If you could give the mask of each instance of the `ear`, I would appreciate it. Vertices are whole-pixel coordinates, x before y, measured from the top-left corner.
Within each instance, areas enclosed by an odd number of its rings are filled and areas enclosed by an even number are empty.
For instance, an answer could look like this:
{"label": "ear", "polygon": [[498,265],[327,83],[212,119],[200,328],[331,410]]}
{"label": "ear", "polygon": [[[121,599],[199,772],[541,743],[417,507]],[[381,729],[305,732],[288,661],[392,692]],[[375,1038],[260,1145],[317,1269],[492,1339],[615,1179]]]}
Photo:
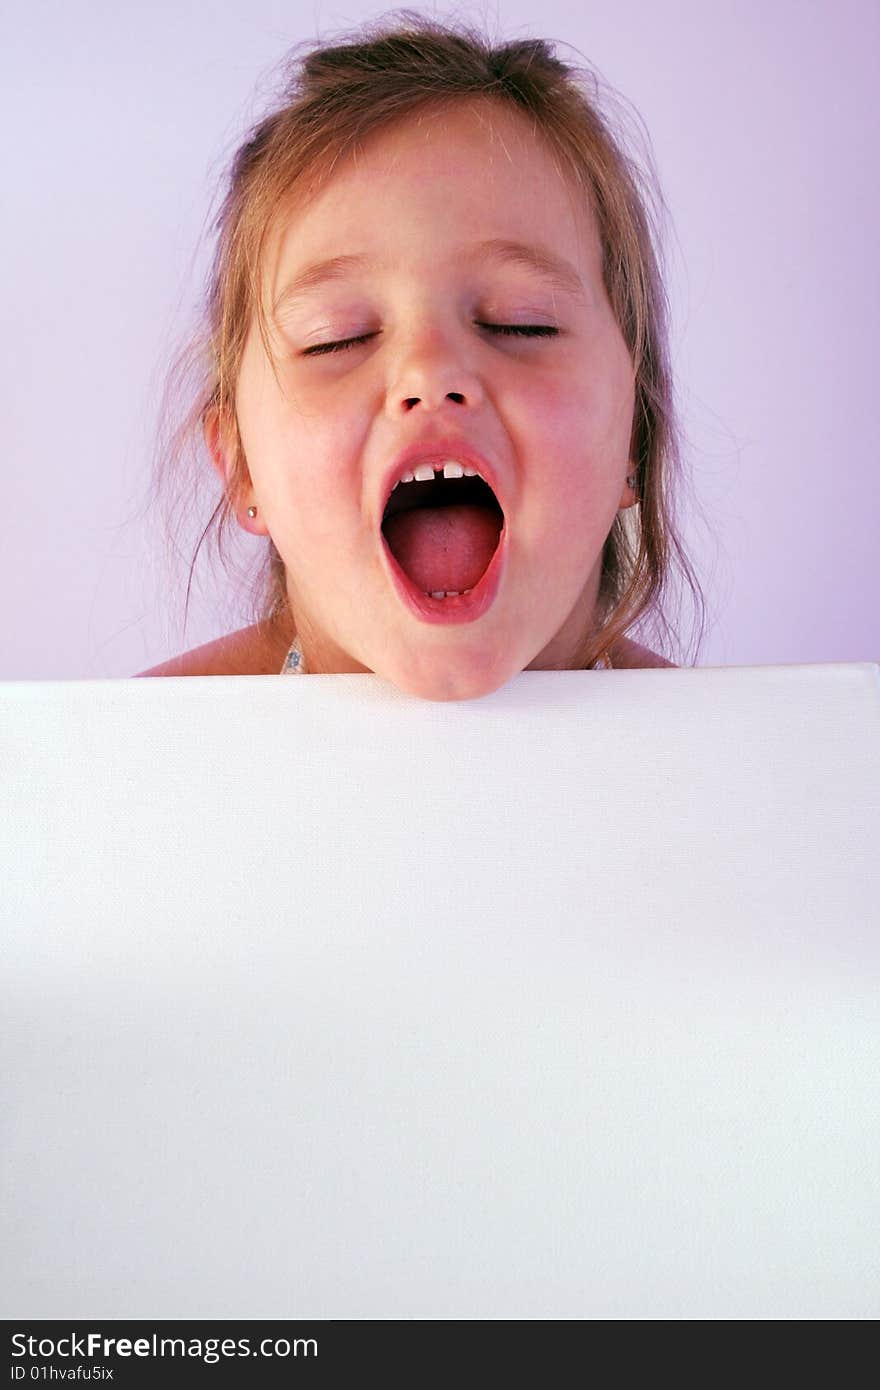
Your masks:
{"label": "ear", "polygon": [[231,461],[224,442],[219,410],[216,406],[211,406],[205,413],[203,420],[203,433],[206,445],[212,462],[219,475],[222,483],[225,487],[231,467]]}
{"label": "ear", "polygon": [[[625,510],[633,506],[638,500],[638,494],[637,487],[631,488],[627,482],[625,482],[621,494],[618,507],[619,511]],[[630,461],[628,468],[628,477],[636,474],[636,469],[634,464]]]}
{"label": "ear", "polygon": [[[215,406],[210,406],[206,411],[203,418],[203,434],[210,458],[220,478],[224,491],[228,490],[229,479],[234,465],[234,450],[229,438],[228,431],[224,430],[219,409]],[[264,525],[239,512],[240,499],[236,499],[236,513],[240,524],[245,530],[258,535],[267,534]]]}

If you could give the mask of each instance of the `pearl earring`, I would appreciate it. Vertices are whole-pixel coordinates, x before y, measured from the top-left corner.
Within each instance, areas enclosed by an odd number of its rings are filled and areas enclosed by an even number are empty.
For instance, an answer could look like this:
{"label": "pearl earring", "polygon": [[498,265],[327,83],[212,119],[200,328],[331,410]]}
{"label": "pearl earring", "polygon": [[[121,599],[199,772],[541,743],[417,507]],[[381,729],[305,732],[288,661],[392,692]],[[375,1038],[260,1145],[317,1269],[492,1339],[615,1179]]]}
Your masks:
{"label": "pearl earring", "polygon": [[250,506],[247,510],[249,517],[253,518],[257,515],[257,510],[256,506]]}

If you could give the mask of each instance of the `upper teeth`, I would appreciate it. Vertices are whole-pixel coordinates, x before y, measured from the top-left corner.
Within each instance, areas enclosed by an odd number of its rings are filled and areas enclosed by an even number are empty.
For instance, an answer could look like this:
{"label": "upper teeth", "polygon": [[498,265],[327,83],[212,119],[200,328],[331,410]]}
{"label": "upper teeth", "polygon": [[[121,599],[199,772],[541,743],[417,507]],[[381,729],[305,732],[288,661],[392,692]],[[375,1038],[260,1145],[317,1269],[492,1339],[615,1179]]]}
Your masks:
{"label": "upper teeth", "polygon": [[462,466],[459,462],[451,460],[436,464],[424,463],[417,465],[414,471],[405,472],[394,484],[391,490],[392,492],[397,488],[398,484],[415,481],[433,481],[435,476],[435,468],[440,469],[442,466],[442,474],[444,478],[459,478],[463,476],[477,476],[477,470]]}

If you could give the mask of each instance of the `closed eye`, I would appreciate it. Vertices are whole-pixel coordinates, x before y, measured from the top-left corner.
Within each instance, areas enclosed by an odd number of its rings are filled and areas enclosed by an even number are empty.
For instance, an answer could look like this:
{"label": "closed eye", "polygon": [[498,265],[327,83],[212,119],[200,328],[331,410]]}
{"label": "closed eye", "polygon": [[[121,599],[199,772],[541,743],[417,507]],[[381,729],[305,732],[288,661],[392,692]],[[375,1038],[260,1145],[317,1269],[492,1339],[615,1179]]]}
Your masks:
{"label": "closed eye", "polygon": [[[541,336],[557,336],[559,331],[556,327],[531,325],[498,325],[479,323],[477,326],[502,335]],[[377,334],[366,334],[346,340],[316,345],[304,350],[303,355],[313,355],[343,351],[367,341]]]}

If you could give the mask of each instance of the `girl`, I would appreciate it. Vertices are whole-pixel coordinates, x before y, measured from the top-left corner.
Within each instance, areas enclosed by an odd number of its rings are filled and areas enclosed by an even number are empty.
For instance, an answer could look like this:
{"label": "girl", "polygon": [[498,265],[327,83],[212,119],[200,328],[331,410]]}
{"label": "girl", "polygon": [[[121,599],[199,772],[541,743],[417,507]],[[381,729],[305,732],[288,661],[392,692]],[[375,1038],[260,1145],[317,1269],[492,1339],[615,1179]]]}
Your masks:
{"label": "girl", "polygon": [[411,694],[434,700],[463,700],[493,692],[517,672],[674,665],[624,635],[635,620],[654,613],[669,631],[659,603],[675,558],[696,597],[698,586],[671,523],[671,488],[680,469],[669,360],[666,301],[638,177],[581,82],[543,40],[528,39],[495,46],[477,32],[406,12],[404,28],[378,20],[339,46],[315,45],[297,62],[283,100],[238,149],[221,212],[204,336],[194,347],[204,370],[187,427],[201,439],[223,486],[218,532],[232,519],[267,542],[255,624],[151,669],[143,676],[376,672]]}

